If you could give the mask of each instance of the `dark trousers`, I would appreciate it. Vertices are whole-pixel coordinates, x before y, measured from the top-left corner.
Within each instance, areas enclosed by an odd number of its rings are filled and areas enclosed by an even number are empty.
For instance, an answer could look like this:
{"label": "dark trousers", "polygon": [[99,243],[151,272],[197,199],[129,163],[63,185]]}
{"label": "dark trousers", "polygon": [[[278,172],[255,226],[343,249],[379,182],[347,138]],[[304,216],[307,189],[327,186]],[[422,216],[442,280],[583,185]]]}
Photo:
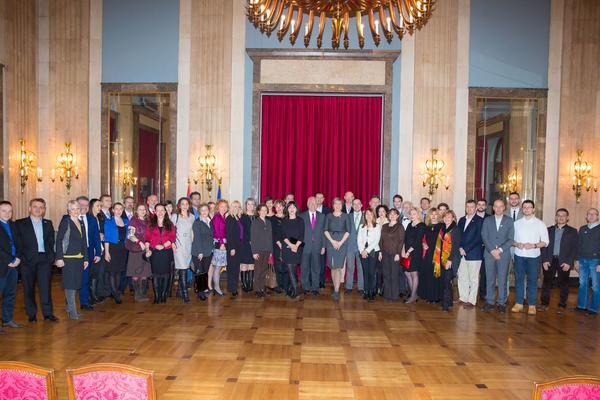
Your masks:
{"label": "dark trousers", "polygon": [[254,279],[254,287],[256,291],[261,292],[265,292],[266,276],[266,272],[268,268],[268,264],[269,258],[271,254],[269,251],[258,251],[258,258],[255,262],[254,267],[255,272]]}
{"label": "dark trousers", "polygon": [[452,283],[454,275],[452,268],[447,270],[443,267],[442,274],[442,288],[443,292],[442,299],[442,306],[444,310],[448,310],[449,308],[453,306],[453,288]]}
{"label": "dark trousers", "polygon": [[302,254],[301,267],[301,282],[303,290],[308,291],[315,291],[319,289],[320,282],[321,262],[320,248],[315,248],[313,245],[310,251],[304,250]]}
{"label": "dark trousers", "polygon": [[273,250],[274,270],[275,270],[278,287],[282,290],[287,291],[289,285],[289,281],[287,267],[281,259],[281,250],[278,245],[274,245]]}
{"label": "dark trousers", "polygon": [[289,283],[287,293],[290,297],[295,297],[298,293],[298,286],[296,270],[296,265],[294,264],[287,264],[286,266],[288,271],[288,275]]}
{"label": "dark trousers", "polygon": [[98,297],[103,298],[107,297],[111,294],[110,287],[109,277],[106,271],[106,261],[103,256],[101,260],[97,265],[97,268],[94,268],[94,275],[97,280],[97,293],[96,293]]}
{"label": "dark trousers", "polygon": [[237,292],[239,282],[240,268],[240,262],[239,249],[236,249],[236,255],[231,257],[229,249],[227,252],[227,284],[228,290],[231,294]]}
{"label": "dark trousers", "polygon": [[379,252],[372,251],[365,259],[361,256],[360,260],[362,265],[364,280],[364,290],[368,293],[374,293],[376,289],[377,285],[376,280],[376,266],[378,262],[378,258]]}
{"label": "dark trousers", "polygon": [[485,262],[485,258],[482,262],[480,270],[479,289],[479,295],[480,299],[485,300],[486,300],[487,288],[486,273]]}
{"label": "dark trousers", "polygon": [[17,282],[18,278],[18,272],[16,268],[10,268],[9,266],[7,273],[3,276],[0,277],[0,297],[2,301],[2,322],[7,323],[13,320],[14,307],[15,303]]}
{"label": "dark trousers", "polygon": [[319,283],[320,287],[325,287],[326,275],[325,273],[326,269],[326,254],[324,254],[320,256],[320,266]]}
{"label": "dark trousers", "polygon": [[375,271],[375,281],[376,289],[379,293],[383,291],[383,263],[378,259],[376,260]]}
{"label": "dark trousers", "polygon": [[382,252],[382,262],[383,284],[383,297],[389,300],[397,300],[400,292],[400,276],[404,274],[404,270],[397,261],[394,260],[395,254]]}
{"label": "dark trousers", "polygon": [[82,279],[82,285],[79,291],[80,306],[89,305],[90,293],[90,277],[91,271],[93,267],[93,259],[91,259],[88,264],[87,268],[83,270]]}
{"label": "dark trousers", "polygon": [[558,257],[553,257],[548,270],[543,270],[543,281],[541,297],[541,304],[548,307],[550,300],[550,294],[555,275],[558,274],[558,279],[560,290],[560,294],[559,307],[565,308],[566,307],[569,290],[569,282],[570,270],[564,272],[559,263]]}
{"label": "dark trousers", "polygon": [[25,310],[29,317],[33,317],[37,315],[36,292],[36,283],[39,291],[41,309],[44,317],[53,315],[53,307],[51,295],[51,278],[52,266],[47,260],[44,254],[40,254],[35,257],[33,261],[24,265],[21,269],[21,276],[23,285]]}

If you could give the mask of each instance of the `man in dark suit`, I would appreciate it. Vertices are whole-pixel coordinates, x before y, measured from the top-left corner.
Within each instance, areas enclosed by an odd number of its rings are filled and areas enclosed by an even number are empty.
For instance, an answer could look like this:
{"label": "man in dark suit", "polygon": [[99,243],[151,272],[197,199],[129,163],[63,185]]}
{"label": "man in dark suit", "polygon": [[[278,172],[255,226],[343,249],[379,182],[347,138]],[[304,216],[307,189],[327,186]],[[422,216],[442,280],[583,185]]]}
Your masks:
{"label": "man in dark suit", "polygon": [[346,288],[345,293],[348,295],[352,293],[354,278],[354,272],[357,271],[357,287],[360,293],[362,294],[364,290],[364,278],[362,264],[357,241],[358,231],[361,225],[364,221],[364,215],[362,211],[362,203],[360,199],[354,199],[353,204],[353,213],[348,214],[351,224],[351,229],[348,241],[346,261]]}
{"label": "man in dark suit", "polygon": [[355,198],[353,192],[349,191],[344,194],[344,204],[342,208],[342,211],[347,214],[353,213],[353,209],[352,205]]}
{"label": "man in dark suit", "polygon": [[21,247],[20,253],[22,260],[21,274],[24,292],[24,298],[25,310],[31,323],[37,322],[36,285],[39,291],[41,309],[44,320],[57,322],[58,318],[54,316],[51,292],[51,283],[52,267],[55,257],[54,249],[55,241],[55,234],[52,221],[44,218],[46,207],[45,199],[35,198],[29,202],[29,216],[18,220],[15,223]]}
{"label": "man in dark suit", "polygon": [[305,294],[311,291],[314,295],[318,295],[320,282],[321,256],[325,252],[324,243],[324,238],[325,216],[316,211],[316,201],[315,197],[310,197],[307,201],[307,206],[308,210],[301,215],[304,222],[304,232],[301,268],[301,283]]}
{"label": "man in dark suit", "polygon": [[[22,326],[13,320],[18,274],[17,268],[20,264],[20,258],[18,257],[20,249],[20,243],[16,232],[16,228],[12,218],[12,204],[7,201],[0,201],[0,297],[2,300],[2,327],[19,328]],[[0,333],[5,333],[0,326]]]}
{"label": "man in dark suit", "polygon": [[473,200],[467,200],[465,207],[466,215],[459,220],[458,227],[461,234],[459,251],[461,256],[461,261],[458,270],[458,279],[459,301],[463,303],[466,308],[471,308],[475,306],[477,299],[479,288],[479,272],[483,258],[483,254],[481,230],[483,219],[476,214],[476,202]]}
{"label": "man in dark suit", "polygon": [[[315,197],[317,205],[316,210],[322,214],[326,217],[327,214],[331,213],[331,209],[324,204],[325,200],[324,193],[322,192],[316,192]],[[326,255],[327,254],[323,253],[320,258],[320,273],[319,288],[325,288],[325,279],[326,259]]]}
{"label": "man in dark suit", "polygon": [[[81,289],[79,291],[79,296],[81,309],[86,310],[93,310],[93,305],[97,299],[96,293],[97,287],[97,280],[93,278],[94,274],[93,268],[96,268],[101,259],[102,253],[102,249],[101,245],[98,225],[93,217],[88,215],[89,207],[89,199],[85,196],[80,196],[76,199],[79,204],[80,208],[79,220],[82,226],[85,230],[89,265],[83,272]],[[90,283],[90,276],[92,278]]]}
{"label": "man in dark suit", "polygon": [[[486,297],[486,286],[485,263],[485,259],[484,259],[481,266],[480,270],[479,291],[479,296],[482,301],[485,301]],[[492,214],[487,213],[487,208],[488,204],[486,199],[480,198],[477,202],[477,215],[484,219]]]}
{"label": "man in dark suit", "polygon": [[562,313],[566,307],[569,290],[569,278],[571,269],[573,268],[578,249],[578,234],[577,229],[568,225],[569,213],[567,209],[561,208],[556,211],[555,218],[556,224],[548,228],[549,244],[541,249],[541,253],[543,270],[543,283],[541,295],[541,305],[537,307],[539,312],[548,310],[550,299],[550,292],[555,275],[558,274],[558,280],[560,288],[560,296],[559,305],[557,312]]}
{"label": "man in dark suit", "polygon": [[[496,304],[496,310],[501,313],[506,312],[507,289],[507,284],[509,264],[511,257],[510,251],[514,241],[514,221],[508,216],[504,214],[506,207],[503,200],[497,199],[493,203],[494,215],[486,218],[483,223],[481,231],[482,238],[485,250],[484,253],[487,285],[486,292],[487,293],[486,304],[481,310],[485,312],[493,311],[495,302]],[[497,279],[498,295],[497,301],[495,301],[496,297],[496,281]]]}

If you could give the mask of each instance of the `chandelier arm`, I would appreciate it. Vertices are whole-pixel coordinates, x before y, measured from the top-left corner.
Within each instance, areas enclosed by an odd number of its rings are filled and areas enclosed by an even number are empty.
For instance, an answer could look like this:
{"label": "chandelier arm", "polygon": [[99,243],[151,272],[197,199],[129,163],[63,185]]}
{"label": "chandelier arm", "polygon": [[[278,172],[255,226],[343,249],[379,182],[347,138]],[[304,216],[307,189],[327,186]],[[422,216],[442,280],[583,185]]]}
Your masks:
{"label": "chandelier arm", "polygon": [[279,28],[277,35],[280,42],[283,38],[287,32],[293,15],[293,5],[289,3],[288,7],[288,11],[284,21],[283,26]]}
{"label": "chandelier arm", "polygon": [[391,21],[388,16],[386,20],[384,9],[382,4],[380,4],[379,9],[379,17],[381,22],[383,26],[383,29],[384,35],[388,43],[390,43],[393,37],[393,34],[391,30]]}
{"label": "chandelier arm", "polygon": [[290,34],[290,42],[293,46],[294,45],[301,27],[303,18],[303,11],[302,7],[298,7],[296,21],[292,31]]}
{"label": "chandelier arm", "polygon": [[271,36],[270,35],[277,27],[282,14],[284,4],[284,0],[277,0],[277,2],[275,6],[275,12],[271,13],[271,15],[268,21],[266,28],[267,35]]}
{"label": "chandelier arm", "polygon": [[410,7],[409,0],[397,0],[399,4],[402,2],[403,6],[400,6],[400,11],[402,15],[404,22],[404,26],[411,35],[414,31],[415,26],[414,23],[414,19],[411,14],[410,11]]}
{"label": "chandelier arm", "polygon": [[322,38],[323,36],[326,19],[326,13],[321,11],[320,15],[319,28],[319,33],[317,39],[317,47],[320,49],[322,45]]}
{"label": "chandelier arm", "polygon": [[349,16],[348,12],[345,12],[344,15],[343,23],[344,37],[344,48],[347,49],[348,49],[349,45],[348,33],[349,29]]}
{"label": "chandelier arm", "polygon": [[[402,26],[402,18],[398,19],[396,15],[395,8],[393,1],[394,0],[389,0],[388,4],[389,12],[393,28],[396,33],[400,39],[402,39],[404,31],[403,27]],[[400,21],[400,24],[397,22]]]}
{"label": "chandelier arm", "polygon": [[305,47],[308,47],[310,43],[310,39],[312,34],[314,19],[314,11],[310,10],[306,27],[306,31],[304,37],[304,41]]}
{"label": "chandelier arm", "polygon": [[356,27],[358,35],[359,45],[361,49],[364,47],[364,27],[362,23],[362,19],[361,12],[357,11],[355,16],[356,22]]}
{"label": "chandelier arm", "polygon": [[373,9],[369,9],[369,24],[374,42],[376,46],[378,46],[380,42],[380,36],[377,32],[375,26],[375,20],[373,12]]}

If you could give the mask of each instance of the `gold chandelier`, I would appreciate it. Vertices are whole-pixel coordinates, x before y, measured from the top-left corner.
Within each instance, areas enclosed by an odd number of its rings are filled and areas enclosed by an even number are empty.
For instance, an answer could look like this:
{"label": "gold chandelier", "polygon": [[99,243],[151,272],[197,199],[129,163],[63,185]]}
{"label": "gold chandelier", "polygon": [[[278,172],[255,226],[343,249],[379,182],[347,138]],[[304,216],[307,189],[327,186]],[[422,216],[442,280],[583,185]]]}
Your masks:
{"label": "gold chandelier", "polygon": [[57,174],[60,181],[66,183],[67,194],[69,194],[72,186],[72,179],[79,179],[79,168],[77,164],[76,157],[71,151],[71,143],[67,142],[65,145],[65,151],[58,155],[56,161],[56,168],[52,168],[50,178],[53,183],[57,178]]}
{"label": "gold chandelier", "polygon": [[438,149],[431,149],[431,158],[425,161],[425,171],[420,175],[423,179],[422,185],[428,189],[429,198],[431,199],[434,193],[438,190],[440,183],[444,182],[444,186],[447,191],[449,188],[449,177],[442,173],[445,165],[444,161],[437,158]]}
{"label": "gold chandelier", "polygon": [[122,172],[122,186],[123,198],[128,194],[129,188],[137,185],[138,178],[134,175],[134,171],[132,167],[128,165],[128,161],[126,160],[123,167]]}
{"label": "gold chandelier", "polygon": [[193,182],[196,184],[200,183],[205,186],[210,199],[213,188],[213,182],[216,180],[219,184],[222,179],[218,176],[219,172],[216,166],[217,162],[216,156],[212,152],[212,145],[208,144],[205,147],[206,151],[205,155],[198,157],[199,169],[194,172]]}
{"label": "gold chandelier", "polygon": [[21,192],[23,195],[26,184],[29,179],[30,175],[33,170],[36,170],[37,181],[40,182],[42,181],[42,168],[36,168],[36,155],[32,152],[26,149],[26,142],[24,139],[20,139],[19,167],[19,171]]}
{"label": "gold chandelier", "polygon": [[[392,40],[395,33],[401,40],[405,33],[412,34],[426,24],[431,16],[436,0],[248,0],[247,15],[250,21],[264,34],[270,36],[273,31],[277,30],[277,36],[280,42],[289,31],[290,44],[294,45],[301,31],[304,35],[304,45],[308,48],[313,30],[315,17],[319,19],[318,24],[317,47],[321,49],[324,30],[327,19],[331,19],[332,35],[332,49],[339,49],[342,39],[345,50],[349,47],[350,18],[355,18],[355,22],[360,48],[364,47],[364,25],[362,21],[362,16],[367,14],[369,28],[375,45],[379,46],[381,39],[380,31],[384,36],[389,44]],[[305,24],[302,32],[303,15],[306,14],[308,20]]]}
{"label": "gold chandelier", "polygon": [[592,186],[592,179],[594,179],[592,172],[592,162],[583,160],[583,150],[577,150],[577,161],[574,162],[573,169],[574,174],[572,178],[573,180],[572,189],[575,193],[576,201],[578,203],[580,202],[580,198],[584,189],[588,192],[592,190],[597,193],[598,189],[597,181]]}
{"label": "gold chandelier", "polygon": [[507,182],[501,183],[500,186],[502,192],[507,193],[517,192],[518,190],[518,179],[519,179],[517,166],[515,166],[512,171],[508,174],[507,178]]}

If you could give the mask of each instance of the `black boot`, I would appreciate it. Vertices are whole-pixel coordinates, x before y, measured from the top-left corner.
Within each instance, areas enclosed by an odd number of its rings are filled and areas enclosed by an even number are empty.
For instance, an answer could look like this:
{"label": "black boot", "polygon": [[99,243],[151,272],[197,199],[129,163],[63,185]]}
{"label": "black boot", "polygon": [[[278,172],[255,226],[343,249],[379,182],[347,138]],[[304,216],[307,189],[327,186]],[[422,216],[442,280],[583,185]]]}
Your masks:
{"label": "black boot", "polygon": [[170,286],[169,286],[171,279],[172,276],[173,275],[169,274],[164,276],[161,279],[161,303],[166,303],[167,301],[167,297],[169,296],[169,292]]}
{"label": "black boot", "polygon": [[120,293],[118,286],[119,275],[116,273],[111,273],[109,279],[111,294],[116,304],[120,304],[122,303]]}
{"label": "black boot", "polygon": [[166,285],[167,291],[167,297],[172,297],[172,289],[174,281],[174,271],[172,270],[170,274],[167,277]]}
{"label": "black boot", "polygon": [[148,301],[147,294],[147,279],[140,279],[137,281],[138,283],[139,292],[138,297],[139,295],[138,301],[140,302],[144,302]]}
{"label": "black boot", "polygon": [[246,279],[247,271],[241,271],[240,274],[240,278],[242,291],[246,293],[247,292]]}
{"label": "black boot", "polygon": [[197,294],[198,299],[205,301],[207,297],[208,285],[208,274],[206,273],[202,273],[204,274],[199,274],[195,275],[194,289]]}
{"label": "black boot", "polygon": [[254,274],[254,270],[249,270],[248,273],[248,284],[247,282],[248,287],[248,291],[251,292],[253,291],[253,284]]}
{"label": "black boot", "polygon": [[90,304],[98,304],[100,301],[97,295],[98,280],[96,279],[91,279],[90,282]]}
{"label": "black boot", "polygon": [[153,302],[154,304],[158,304],[160,300],[160,278],[156,275],[154,275],[152,280],[153,284],[153,289],[154,297]]}
{"label": "black boot", "polygon": [[181,294],[181,298],[182,298],[184,303],[186,304],[190,303],[190,301],[187,288],[187,270],[178,270],[179,278],[179,285]]}

